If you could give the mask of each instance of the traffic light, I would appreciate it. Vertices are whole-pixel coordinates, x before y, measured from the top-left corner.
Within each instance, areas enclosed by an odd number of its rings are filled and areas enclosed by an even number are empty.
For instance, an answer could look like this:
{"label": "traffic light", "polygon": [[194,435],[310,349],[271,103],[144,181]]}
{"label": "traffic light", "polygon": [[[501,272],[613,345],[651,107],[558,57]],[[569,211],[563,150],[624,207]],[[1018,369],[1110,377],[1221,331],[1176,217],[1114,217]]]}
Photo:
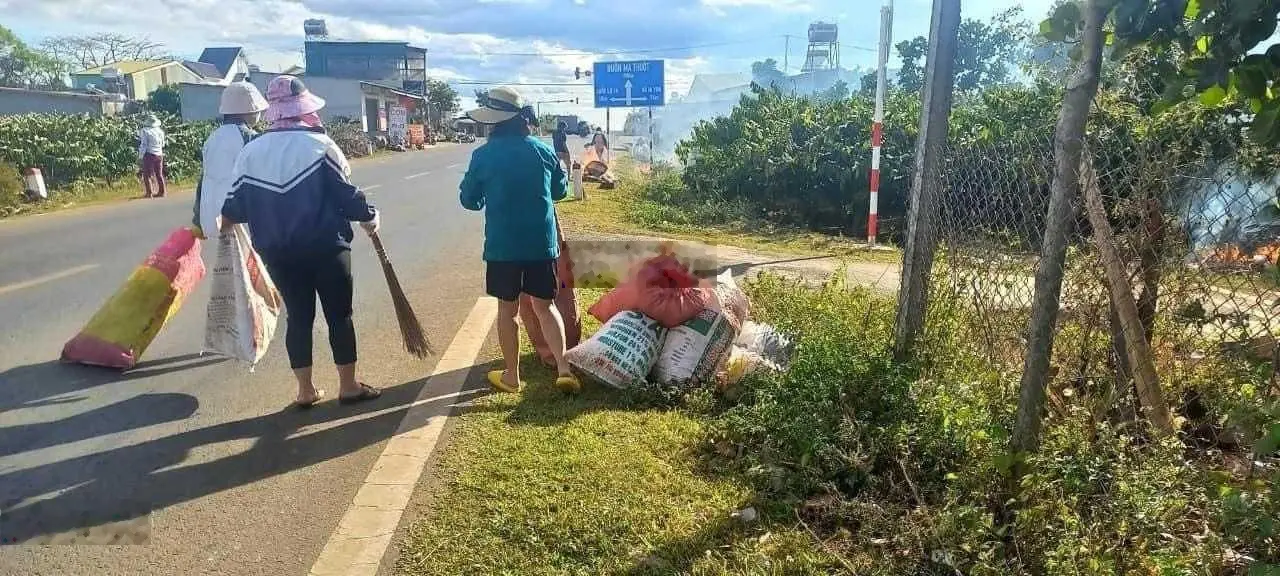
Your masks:
{"label": "traffic light", "polygon": [[575,67],[575,79],[581,79],[581,71],[580,67]]}
{"label": "traffic light", "polygon": [[574,100],[574,102],[575,104],[579,104],[579,98],[575,97]]}

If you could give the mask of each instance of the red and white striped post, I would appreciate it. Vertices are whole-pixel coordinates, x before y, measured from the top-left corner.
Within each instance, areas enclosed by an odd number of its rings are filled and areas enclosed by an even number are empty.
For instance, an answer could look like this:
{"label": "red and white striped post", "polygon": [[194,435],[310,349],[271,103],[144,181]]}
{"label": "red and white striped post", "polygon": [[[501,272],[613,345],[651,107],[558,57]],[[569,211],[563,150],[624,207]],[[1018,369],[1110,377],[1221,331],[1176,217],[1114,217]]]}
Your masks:
{"label": "red and white striped post", "polygon": [[880,166],[887,79],[887,66],[892,38],[892,0],[886,0],[881,11],[881,26],[874,115],[872,129],[872,157],[870,175],[869,209],[867,226],[868,244],[873,247],[876,243],[878,222],[878,197],[880,185]]}

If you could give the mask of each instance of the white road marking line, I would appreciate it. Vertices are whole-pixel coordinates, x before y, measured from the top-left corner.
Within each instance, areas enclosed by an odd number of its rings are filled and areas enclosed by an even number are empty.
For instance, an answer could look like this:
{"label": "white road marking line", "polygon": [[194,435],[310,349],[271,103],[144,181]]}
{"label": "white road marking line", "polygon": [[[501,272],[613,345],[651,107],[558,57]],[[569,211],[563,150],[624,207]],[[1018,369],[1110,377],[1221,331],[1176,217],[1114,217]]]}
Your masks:
{"label": "white road marking line", "polygon": [[99,267],[99,264],[89,264],[72,268],[33,279],[4,286],[0,286],[0,295],[18,291],[79,274]]}
{"label": "white road marking line", "polygon": [[428,459],[437,445],[452,406],[430,405],[428,396],[433,388],[446,398],[461,392],[468,374],[483,346],[497,315],[497,300],[486,297],[478,300],[426,382],[413,406],[408,409],[395,435],[390,439],[344,515],[310,570],[310,576],[376,576],[383,556],[390,544]]}
{"label": "white road marking line", "polygon": [[454,169],[462,166],[462,164],[458,163],[454,163],[456,164],[451,164],[446,167],[446,169]]}
{"label": "white road marking line", "polygon": [[383,186],[380,184],[375,184],[371,185],[365,186],[360,187],[361,191],[367,192],[381,188]]}
{"label": "white road marking line", "polygon": [[431,174],[430,170],[425,172],[423,172],[407,176],[403,179],[410,180],[429,175]]}

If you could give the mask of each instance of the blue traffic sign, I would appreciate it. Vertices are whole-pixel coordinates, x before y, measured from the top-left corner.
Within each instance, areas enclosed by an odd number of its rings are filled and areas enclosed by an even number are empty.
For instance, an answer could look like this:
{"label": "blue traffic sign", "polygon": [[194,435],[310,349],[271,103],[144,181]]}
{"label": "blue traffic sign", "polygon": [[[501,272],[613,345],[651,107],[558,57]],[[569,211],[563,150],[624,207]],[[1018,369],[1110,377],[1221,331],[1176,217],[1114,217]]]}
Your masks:
{"label": "blue traffic sign", "polygon": [[623,107],[640,107],[661,106],[665,105],[664,68],[662,59],[642,61],[596,62],[593,70],[595,107],[600,108]]}

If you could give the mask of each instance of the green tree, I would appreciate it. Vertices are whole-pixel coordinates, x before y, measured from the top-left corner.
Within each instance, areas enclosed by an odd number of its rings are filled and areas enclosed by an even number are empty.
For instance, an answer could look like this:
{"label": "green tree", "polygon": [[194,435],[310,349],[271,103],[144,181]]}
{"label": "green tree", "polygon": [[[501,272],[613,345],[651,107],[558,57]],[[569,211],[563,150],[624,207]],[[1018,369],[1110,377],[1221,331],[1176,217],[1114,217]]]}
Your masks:
{"label": "green tree", "polygon": [[36,88],[59,89],[65,88],[60,68],[55,60],[30,47],[7,28],[0,26],[0,86],[15,88]]}
{"label": "green tree", "polygon": [[756,83],[763,87],[781,86],[785,78],[785,74],[778,69],[778,64],[776,60],[772,58],[765,59],[767,60],[754,62],[751,66],[752,79]]}
{"label": "green tree", "polygon": [[439,113],[442,119],[451,116],[460,110],[460,98],[458,93],[446,82],[442,80],[428,79],[426,88],[428,103],[432,111]]}
{"label": "green tree", "polygon": [[[1014,7],[997,14],[988,22],[966,19],[961,23],[955,57],[955,87],[957,91],[967,92],[1009,82],[1018,62],[1026,55],[1028,38],[1027,25],[1021,18],[1022,11],[1020,7]],[[896,45],[901,61],[898,77],[899,85],[906,90],[918,92],[922,89],[924,77],[924,62],[928,49],[928,40],[922,36],[900,42]]]}
{"label": "green tree", "polygon": [[[1146,47],[1159,66],[1151,69],[1157,72],[1162,97],[1152,111],[1159,113],[1178,101],[1195,97],[1208,106],[1239,103],[1248,107],[1249,135],[1270,145],[1280,142],[1280,94],[1272,86],[1280,77],[1280,43],[1273,41],[1280,15],[1280,3],[1255,0],[1110,0],[1103,5],[1108,18],[1107,38],[1111,59],[1124,59],[1134,49]],[[1068,1],[1059,5],[1048,19],[1041,23],[1040,32],[1046,39],[1078,45],[1084,29],[1083,11],[1077,2]]]}
{"label": "green tree", "polygon": [[149,95],[147,101],[147,108],[152,111],[164,113],[176,116],[180,116],[182,111],[181,106],[181,94],[178,86],[174,84],[168,84],[160,87]]}
{"label": "green tree", "polygon": [[816,97],[823,100],[834,101],[843,100],[849,98],[850,94],[850,90],[848,85],[844,80],[839,80],[829,88],[818,93]]}

